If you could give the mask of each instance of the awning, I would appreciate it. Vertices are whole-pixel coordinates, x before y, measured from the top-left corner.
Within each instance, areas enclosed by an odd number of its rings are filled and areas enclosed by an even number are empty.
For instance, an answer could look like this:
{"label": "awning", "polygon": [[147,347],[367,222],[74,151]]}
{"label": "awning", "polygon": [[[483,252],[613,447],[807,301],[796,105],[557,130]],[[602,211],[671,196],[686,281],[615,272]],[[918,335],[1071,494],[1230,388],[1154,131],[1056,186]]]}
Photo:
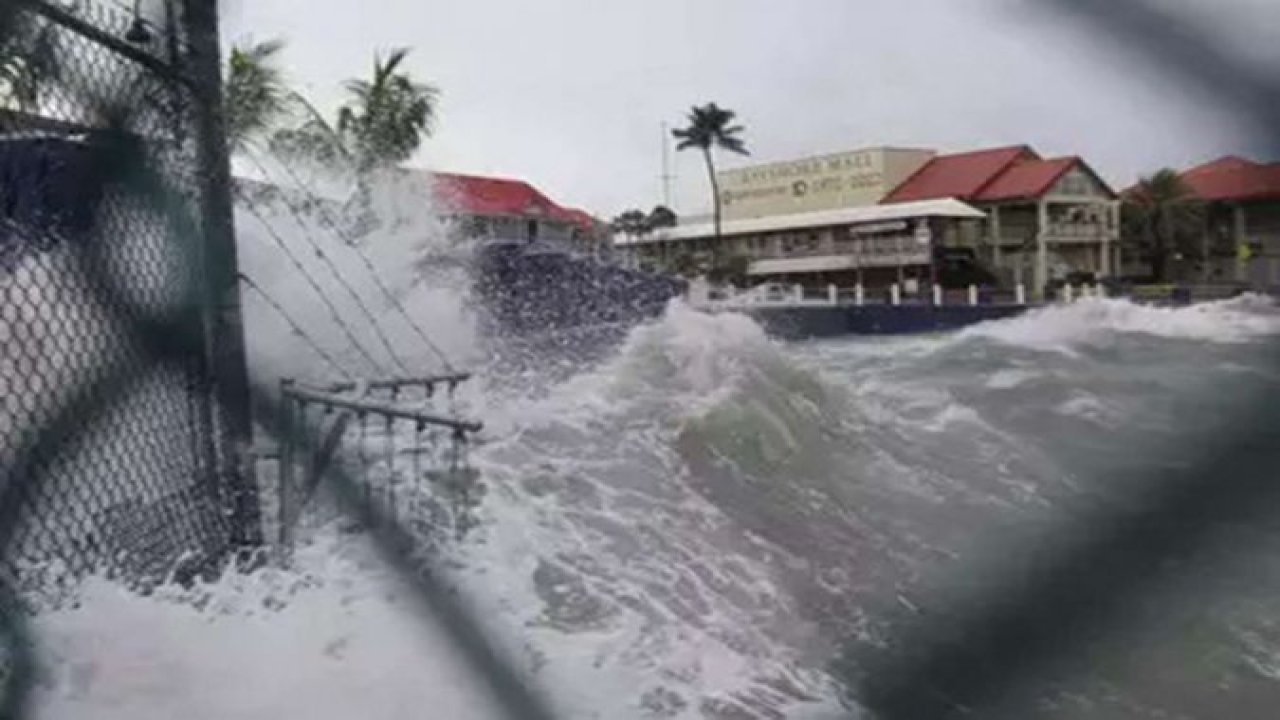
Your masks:
{"label": "awning", "polygon": [[[794,230],[930,218],[980,219],[987,216],[984,212],[956,199],[948,198],[886,205],[876,205],[727,221],[722,224],[722,237]],[[641,245],[660,242],[710,238],[714,237],[714,224],[700,223],[661,229],[639,237],[631,237],[619,234],[614,237],[615,244],[620,246]]]}

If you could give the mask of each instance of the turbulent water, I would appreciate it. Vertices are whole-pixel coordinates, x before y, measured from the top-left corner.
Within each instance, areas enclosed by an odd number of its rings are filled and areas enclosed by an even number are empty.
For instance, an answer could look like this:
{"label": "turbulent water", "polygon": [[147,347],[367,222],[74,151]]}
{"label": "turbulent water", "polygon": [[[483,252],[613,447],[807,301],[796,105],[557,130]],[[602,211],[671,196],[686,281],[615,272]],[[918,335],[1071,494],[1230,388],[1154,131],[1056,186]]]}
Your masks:
{"label": "turbulent water", "polygon": [[[946,613],[954,591],[980,592],[1002,566],[1035,563],[1038,548],[1099,508],[1131,502],[1160,478],[1152,469],[1180,467],[1251,405],[1280,388],[1272,345],[1280,336],[1280,310],[1258,297],[1183,309],[1142,308],[1123,301],[1089,300],[939,336],[778,344],[743,316],[698,314],[678,302],[592,364],[527,366],[514,381],[500,339],[469,337],[465,295],[435,286],[405,292],[445,339],[450,351],[479,370],[466,408],[487,423],[472,457],[487,491],[479,509],[481,526],[438,558],[445,575],[528,680],[564,717],[822,718],[862,713],[852,686],[865,659],[893,651],[902,619]],[[41,615],[34,629],[43,661],[36,706],[45,718],[495,717],[484,693],[404,583],[369,551],[363,538],[322,525],[300,552],[293,568],[230,577],[212,586],[137,598],[103,580],[87,583],[79,607]],[[1271,717],[1280,703],[1280,568],[1269,531],[1251,534],[1245,562],[1194,565],[1158,599],[1134,597],[1132,633],[1096,647],[1085,672],[1062,667],[1014,717],[1166,718]],[[287,362],[291,353],[277,348],[255,354],[259,372]]]}

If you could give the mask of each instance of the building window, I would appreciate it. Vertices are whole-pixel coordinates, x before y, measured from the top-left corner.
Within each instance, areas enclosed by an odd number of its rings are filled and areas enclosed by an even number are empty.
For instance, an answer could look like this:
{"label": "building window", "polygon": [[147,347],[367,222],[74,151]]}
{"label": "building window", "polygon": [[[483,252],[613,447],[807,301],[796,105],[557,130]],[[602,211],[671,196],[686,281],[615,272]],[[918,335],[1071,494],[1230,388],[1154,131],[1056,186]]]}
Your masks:
{"label": "building window", "polygon": [[466,232],[469,236],[476,237],[485,237],[489,235],[489,222],[487,218],[481,217],[470,217],[465,224]]}

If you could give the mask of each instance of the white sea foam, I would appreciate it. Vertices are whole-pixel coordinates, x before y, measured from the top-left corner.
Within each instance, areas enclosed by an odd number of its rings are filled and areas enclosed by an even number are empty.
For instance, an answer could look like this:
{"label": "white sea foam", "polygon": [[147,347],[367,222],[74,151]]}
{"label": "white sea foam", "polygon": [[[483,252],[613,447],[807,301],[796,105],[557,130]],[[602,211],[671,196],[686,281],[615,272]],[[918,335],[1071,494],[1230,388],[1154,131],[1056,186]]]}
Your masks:
{"label": "white sea foam", "polygon": [[[807,533],[811,513],[826,510],[863,467],[821,465],[850,444],[881,442],[858,457],[894,510],[915,496],[938,508],[959,495],[994,507],[1040,499],[1036,482],[1005,462],[1040,462],[1016,434],[989,421],[956,391],[1013,390],[1040,376],[1039,368],[1001,364],[1001,347],[1065,350],[1126,334],[1233,344],[1280,333],[1280,320],[1264,300],[1247,299],[1168,311],[1111,300],[1088,300],[975,327],[954,335],[794,349],[775,343],[745,316],[701,314],[676,301],[662,317],[635,330],[607,360],[564,381],[524,378],[540,392],[485,391],[502,385],[481,376],[463,401],[487,426],[473,459],[487,488],[479,530],[443,554],[441,574],[458,587],[524,676],[573,718],[835,716],[837,693],[824,671],[835,641],[781,578],[802,576],[808,560],[765,537],[760,529],[794,523]],[[230,577],[208,588],[140,597],[98,578],[84,584],[78,607],[40,614],[34,629],[45,663],[36,698],[41,717],[293,717],[489,717],[484,692],[403,581],[373,559],[354,536],[322,533],[299,554],[296,569]],[[459,366],[481,359],[459,254],[417,195],[378,195],[392,221],[361,246],[410,311]],[[384,325],[397,351],[424,373],[440,367],[365,274],[363,262],[339,239],[278,207],[265,210],[269,222],[325,287],[366,350],[391,365],[372,330],[302,236],[311,232]],[[335,354],[346,345],[343,335],[255,218],[240,214],[244,270]],[[268,383],[280,375],[328,377],[326,368],[249,292],[246,319],[254,375]],[[929,527],[890,517],[901,537],[885,538],[860,525],[844,537],[872,537],[867,547],[812,548],[832,556],[874,557],[874,542],[924,544]],[[990,456],[995,490],[975,486],[949,467],[970,452],[979,462]],[[1093,416],[1091,402],[1068,399],[1057,410]],[[362,376],[372,373],[348,347],[340,359]],[[934,440],[948,440],[928,468],[918,459]],[[842,523],[864,509],[853,504],[832,510]],[[836,568],[845,583],[859,580],[857,566]]]}
{"label": "white sea foam", "polygon": [[1079,344],[1103,342],[1118,334],[1139,334],[1171,339],[1198,340],[1216,343],[1242,343],[1280,334],[1280,312],[1269,300],[1255,296],[1245,296],[1238,299],[1179,307],[1158,307],[1117,299],[1090,299],[1033,310],[1015,318],[977,325],[959,332],[959,338],[985,338],[1008,344],[1039,349],[1069,350]]}
{"label": "white sea foam", "polygon": [[299,550],[295,569],[265,571],[246,576],[232,574],[217,583],[186,591],[166,590],[147,598],[95,577],[83,584],[77,606],[38,615],[32,628],[41,664],[34,700],[38,717],[143,720],[306,717],[313,718],[417,718],[427,716],[467,720],[499,717],[473,672],[459,663],[444,633],[416,607],[403,581],[380,565],[362,542],[332,535]]}

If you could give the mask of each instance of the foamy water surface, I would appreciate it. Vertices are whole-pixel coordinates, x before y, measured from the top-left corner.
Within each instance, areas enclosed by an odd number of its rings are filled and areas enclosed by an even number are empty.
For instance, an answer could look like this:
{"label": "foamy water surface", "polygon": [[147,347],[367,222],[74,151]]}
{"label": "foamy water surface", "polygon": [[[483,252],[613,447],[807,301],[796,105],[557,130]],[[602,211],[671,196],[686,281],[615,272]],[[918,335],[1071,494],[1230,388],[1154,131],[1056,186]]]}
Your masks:
{"label": "foamy water surface", "polygon": [[[463,402],[487,427],[472,456],[486,489],[477,530],[438,556],[439,570],[496,639],[511,662],[565,717],[831,717],[858,707],[832,670],[834,660],[892,647],[892,619],[904,611],[931,612],[943,582],[996,546],[1034,542],[1057,518],[1124,495],[1123,478],[1151,463],[1192,461],[1198,438],[1229,428],[1232,417],[1277,383],[1269,364],[1280,311],[1257,297],[1180,309],[1147,308],[1116,300],[1087,300],[945,335],[784,345],[770,340],[745,316],[707,316],[674,302],[663,317],[635,330],[600,362],[542,375],[533,369],[516,384],[498,374],[501,340],[476,336],[462,278],[444,273],[434,282],[391,276],[408,304],[456,360],[479,370]],[[34,623],[42,665],[36,705],[42,717],[492,717],[485,693],[405,583],[354,535],[318,522],[292,568],[229,577],[211,586],[139,597],[101,579],[86,583],[77,606],[41,614]],[[1206,585],[1201,610],[1185,616],[1197,629],[1135,646],[1119,664],[1045,690],[1088,700],[1081,717],[1204,717],[1199,708],[1232,706],[1232,689],[1274,694],[1277,635],[1271,604],[1280,579],[1268,562],[1253,566],[1254,584],[1223,598]],[[251,352],[258,376],[324,374],[266,311],[248,301]],[[249,270],[284,297],[316,336],[341,348],[340,338],[249,223],[242,230]],[[431,368],[432,357],[401,328],[390,331],[406,355]],[[378,262],[399,266],[436,247],[387,252]],[[1059,717],[1039,706],[1024,717]],[[1235,717],[1251,717],[1251,706],[1237,705]],[[409,226],[413,237],[439,235]]]}

